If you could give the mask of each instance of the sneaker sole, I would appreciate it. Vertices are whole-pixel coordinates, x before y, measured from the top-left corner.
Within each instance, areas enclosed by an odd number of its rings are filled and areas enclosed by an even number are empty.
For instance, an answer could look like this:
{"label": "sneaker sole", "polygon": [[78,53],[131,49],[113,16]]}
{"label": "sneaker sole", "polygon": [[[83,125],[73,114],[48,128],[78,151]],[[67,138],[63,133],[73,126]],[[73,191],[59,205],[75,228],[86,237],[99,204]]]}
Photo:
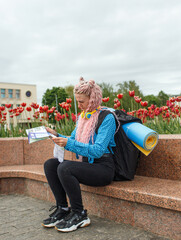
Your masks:
{"label": "sneaker sole", "polygon": [[53,223],[46,225],[42,223],[40,224],[44,227],[51,228],[57,226],[55,225],[59,223],[63,220],[59,220],[57,221],[54,223]]}
{"label": "sneaker sole", "polygon": [[74,225],[69,228],[61,228],[63,229],[57,228],[55,225],[55,229],[62,232],[69,232],[77,230],[77,228],[81,227],[80,228],[86,227],[90,225],[90,219],[88,218],[82,221],[76,225]]}

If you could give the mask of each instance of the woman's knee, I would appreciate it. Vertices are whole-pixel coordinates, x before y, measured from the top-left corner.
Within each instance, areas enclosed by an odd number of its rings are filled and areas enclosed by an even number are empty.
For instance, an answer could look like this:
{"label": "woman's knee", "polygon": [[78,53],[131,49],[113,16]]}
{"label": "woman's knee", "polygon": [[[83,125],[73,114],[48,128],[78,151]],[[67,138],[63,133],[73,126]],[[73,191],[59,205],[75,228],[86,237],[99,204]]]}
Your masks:
{"label": "woman's knee", "polygon": [[70,161],[63,161],[65,162],[60,163],[57,169],[57,173],[59,177],[60,178],[70,173],[70,169],[72,168],[72,162]]}
{"label": "woman's knee", "polygon": [[52,159],[48,159],[46,162],[45,160],[44,167],[45,172],[46,171],[52,169],[50,170],[57,169],[58,164],[58,160],[55,158],[50,158]]}

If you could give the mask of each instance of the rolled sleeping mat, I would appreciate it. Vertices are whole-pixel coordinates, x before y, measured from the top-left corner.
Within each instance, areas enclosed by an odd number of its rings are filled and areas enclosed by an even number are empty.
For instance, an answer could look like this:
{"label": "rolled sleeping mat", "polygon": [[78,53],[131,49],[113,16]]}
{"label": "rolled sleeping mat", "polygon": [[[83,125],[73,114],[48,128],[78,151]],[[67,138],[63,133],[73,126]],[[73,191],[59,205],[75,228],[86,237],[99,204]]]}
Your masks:
{"label": "rolled sleeping mat", "polygon": [[150,154],[150,153],[156,146],[157,145],[159,136],[158,136],[157,132],[147,127],[140,123],[133,122],[122,125],[122,127],[127,136],[138,149],[146,155],[146,156]]}

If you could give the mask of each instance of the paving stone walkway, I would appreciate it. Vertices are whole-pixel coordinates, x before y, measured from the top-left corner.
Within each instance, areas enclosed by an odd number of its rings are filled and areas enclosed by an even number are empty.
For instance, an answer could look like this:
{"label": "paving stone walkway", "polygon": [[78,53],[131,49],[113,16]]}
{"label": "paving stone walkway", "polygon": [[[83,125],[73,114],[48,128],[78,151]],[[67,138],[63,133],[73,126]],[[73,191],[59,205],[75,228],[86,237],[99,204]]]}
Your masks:
{"label": "paving stone walkway", "polygon": [[163,238],[140,229],[136,228],[123,224],[113,223],[115,222],[89,215],[91,221],[91,225],[85,228],[81,228],[76,231],[68,233],[63,233],[59,232],[53,228],[47,229],[41,226],[42,219],[46,218],[48,213],[48,209],[51,207],[51,203],[46,202],[26,196],[18,195],[0,195],[0,240],[120,240],[171,240],[168,238]]}

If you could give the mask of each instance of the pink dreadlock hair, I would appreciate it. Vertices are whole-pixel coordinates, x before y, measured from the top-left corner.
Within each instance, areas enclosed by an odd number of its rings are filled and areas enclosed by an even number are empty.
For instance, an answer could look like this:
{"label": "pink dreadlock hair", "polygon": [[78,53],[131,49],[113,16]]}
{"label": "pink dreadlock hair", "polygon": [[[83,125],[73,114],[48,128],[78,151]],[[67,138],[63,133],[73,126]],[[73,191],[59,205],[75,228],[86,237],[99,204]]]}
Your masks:
{"label": "pink dreadlock hair", "polygon": [[[74,88],[74,94],[84,94],[90,97],[88,106],[86,110],[86,112],[91,112],[98,108],[100,105],[102,101],[102,91],[100,87],[92,80],[86,82],[81,76],[79,84],[77,84]],[[76,134],[76,140],[80,142],[87,143],[89,143],[90,138],[92,137],[92,143],[94,142],[93,139],[94,134],[96,125],[101,108],[99,108],[96,112],[92,114],[89,120],[84,117],[79,117],[77,129]]]}

